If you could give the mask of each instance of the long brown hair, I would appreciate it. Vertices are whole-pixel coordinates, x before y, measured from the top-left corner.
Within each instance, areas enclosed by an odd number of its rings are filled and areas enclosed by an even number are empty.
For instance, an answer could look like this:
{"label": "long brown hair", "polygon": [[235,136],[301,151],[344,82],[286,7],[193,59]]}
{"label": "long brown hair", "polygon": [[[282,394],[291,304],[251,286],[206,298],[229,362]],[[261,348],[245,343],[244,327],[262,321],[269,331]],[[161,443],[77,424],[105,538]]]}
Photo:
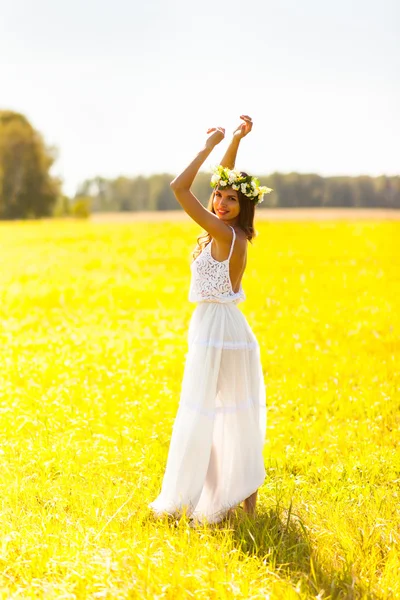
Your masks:
{"label": "long brown hair", "polygon": [[[256,237],[257,233],[254,227],[255,203],[241,192],[241,190],[237,190],[240,208],[238,225],[245,233],[248,240],[252,243],[253,238]],[[193,260],[195,260],[205,247],[211,240],[211,235],[207,232],[200,235],[197,239],[197,245],[192,253]],[[214,210],[213,203],[215,192],[218,188],[217,186],[210,195],[208,202],[207,209],[214,214],[216,214]],[[247,173],[241,172],[241,176],[248,177]],[[224,186],[224,190],[228,189],[232,186]]]}

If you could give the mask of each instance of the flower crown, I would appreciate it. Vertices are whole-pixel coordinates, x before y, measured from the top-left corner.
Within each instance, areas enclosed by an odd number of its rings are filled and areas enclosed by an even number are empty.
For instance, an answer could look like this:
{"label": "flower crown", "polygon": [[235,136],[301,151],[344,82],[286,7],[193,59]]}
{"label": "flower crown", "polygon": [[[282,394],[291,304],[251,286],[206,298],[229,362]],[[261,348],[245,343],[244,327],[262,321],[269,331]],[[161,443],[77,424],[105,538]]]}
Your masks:
{"label": "flower crown", "polygon": [[258,178],[249,176],[242,176],[240,171],[234,169],[230,170],[229,168],[220,165],[212,167],[213,175],[210,184],[213,188],[219,187],[230,186],[235,190],[240,190],[246,196],[258,204],[262,202],[264,194],[272,192],[273,190],[265,186],[260,186],[260,182]]}

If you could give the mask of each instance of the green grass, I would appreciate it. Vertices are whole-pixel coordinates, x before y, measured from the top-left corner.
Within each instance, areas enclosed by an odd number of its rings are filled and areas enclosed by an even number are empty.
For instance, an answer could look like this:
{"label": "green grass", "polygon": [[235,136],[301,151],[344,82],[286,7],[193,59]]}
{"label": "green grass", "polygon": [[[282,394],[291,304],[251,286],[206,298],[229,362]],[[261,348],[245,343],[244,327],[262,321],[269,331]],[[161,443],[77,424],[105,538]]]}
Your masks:
{"label": "green grass", "polygon": [[188,302],[190,252],[200,231],[194,223],[135,223],[127,225],[102,225],[78,222],[0,223],[0,598],[273,599],[344,598],[393,599],[400,598],[400,422],[399,367],[400,331],[400,257],[395,240],[400,238],[400,222],[256,223],[259,236],[249,248],[249,261],[243,284],[248,299],[240,306],[259,341],[267,391],[267,440],[264,450],[267,477],[259,492],[257,517],[193,529],[186,519],[154,521],[147,505],[159,492],[178,403],[187,341],[187,327],[194,305]]}

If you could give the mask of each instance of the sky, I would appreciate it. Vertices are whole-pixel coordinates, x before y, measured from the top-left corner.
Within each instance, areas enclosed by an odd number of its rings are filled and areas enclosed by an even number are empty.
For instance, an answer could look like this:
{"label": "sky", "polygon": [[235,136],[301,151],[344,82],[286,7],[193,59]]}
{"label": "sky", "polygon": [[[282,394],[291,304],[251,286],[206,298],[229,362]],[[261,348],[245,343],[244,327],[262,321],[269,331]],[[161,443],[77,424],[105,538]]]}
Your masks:
{"label": "sky", "polygon": [[207,170],[219,163],[242,113],[253,117],[253,131],[242,141],[235,166],[252,174],[293,171],[325,175],[400,174],[400,1],[338,0],[331,2],[320,0],[203,0],[194,3],[187,0],[112,0],[34,0],[0,1],[0,5],[0,108],[22,112],[43,136],[46,143],[58,147],[58,158],[51,171],[62,179],[64,192],[73,196],[79,183],[95,176],[111,177],[168,172],[174,175],[182,171],[205,145],[208,127],[220,126],[226,129],[225,139],[209,154],[200,170]]}

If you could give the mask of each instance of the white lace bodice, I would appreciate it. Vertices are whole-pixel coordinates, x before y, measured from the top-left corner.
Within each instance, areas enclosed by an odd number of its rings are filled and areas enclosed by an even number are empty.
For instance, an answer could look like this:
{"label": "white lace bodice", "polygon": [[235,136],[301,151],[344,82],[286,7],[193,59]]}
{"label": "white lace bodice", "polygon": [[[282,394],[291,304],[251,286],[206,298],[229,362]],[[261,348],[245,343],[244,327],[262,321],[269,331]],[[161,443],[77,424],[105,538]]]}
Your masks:
{"label": "white lace bodice", "polygon": [[236,233],[233,227],[230,226],[233,232],[233,237],[229,255],[227,260],[222,261],[218,261],[211,256],[211,248],[212,240],[205,246],[203,250],[190,265],[191,273],[191,280],[189,294],[189,301],[194,302],[213,302],[224,303],[231,302],[238,303],[245,300],[246,297],[241,284],[238,293],[233,291],[229,273],[229,265],[236,237]]}

